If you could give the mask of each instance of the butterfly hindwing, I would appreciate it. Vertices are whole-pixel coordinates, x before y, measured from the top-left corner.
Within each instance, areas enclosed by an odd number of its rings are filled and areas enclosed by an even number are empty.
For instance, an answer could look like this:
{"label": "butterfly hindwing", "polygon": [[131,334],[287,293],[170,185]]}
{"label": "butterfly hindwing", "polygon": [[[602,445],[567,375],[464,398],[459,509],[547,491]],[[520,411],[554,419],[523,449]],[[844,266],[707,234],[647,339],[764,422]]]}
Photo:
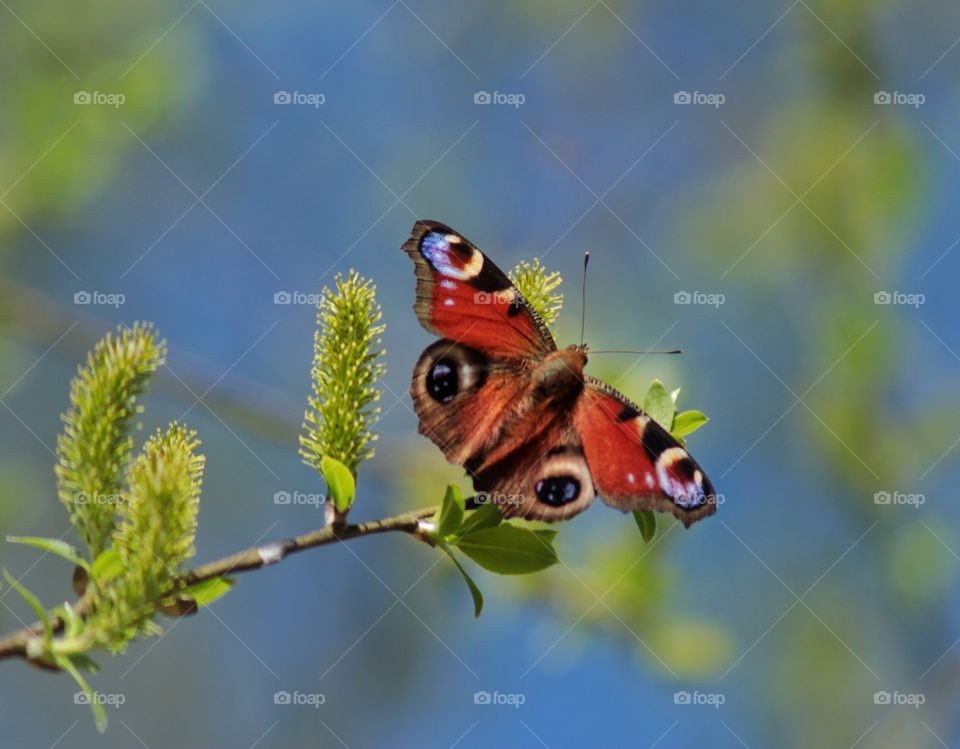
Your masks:
{"label": "butterfly hindwing", "polygon": [[439,340],[426,349],[415,367],[411,390],[415,411],[420,421],[420,431],[436,443],[451,462],[463,465],[471,476],[476,492],[498,506],[504,515],[551,521],[569,518],[586,508],[595,498],[593,483],[579,438],[572,426],[570,406],[559,403],[538,391],[527,365],[494,360],[477,349],[447,340]]}
{"label": "butterfly hindwing", "polygon": [[556,349],[553,339],[545,325],[505,274],[471,242],[447,226],[433,221],[417,221],[403,249],[414,259],[416,266],[417,288],[414,308],[421,323],[426,329],[448,339],[468,345],[489,355],[509,359],[537,359]]}
{"label": "butterfly hindwing", "polygon": [[594,483],[578,436],[571,426],[568,418],[554,419],[548,427],[518,445],[517,449],[479,473],[474,485],[484,500],[496,504],[505,516],[552,522],[567,519],[585,510],[595,499]]}
{"label": "butterfly hindwing", "polygon": [[620,393],[595,378],[586,377],[587,385],[574,413],[573,422],[583,444],[585,456],[599,494],[605,503],[625,511],[652,510],[671,513],[687,527],[697,520],[715,512],[717,502],[715,490],[705,473],[684,448],[661,426]]}

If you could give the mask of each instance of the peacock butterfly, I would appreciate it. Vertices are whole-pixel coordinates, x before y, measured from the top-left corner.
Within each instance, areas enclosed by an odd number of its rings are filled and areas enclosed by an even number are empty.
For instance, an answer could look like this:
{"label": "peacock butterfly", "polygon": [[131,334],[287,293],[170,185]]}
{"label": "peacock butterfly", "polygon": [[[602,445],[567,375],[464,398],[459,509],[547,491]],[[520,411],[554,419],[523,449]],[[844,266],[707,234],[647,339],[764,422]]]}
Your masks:
{"label": "peacock butterfly", "polygon": [[504,515],[549,521],[567,519],[586,509],[599,493],[605,503],[624,511],[651,510],[670,512],[688,528],[693,522],[716,511],[716,495],[710,480],[684,448],[662,427],[616,389],[584,373],[588,348],[581,343],[559,351],[546,325],[504,273],[472,243],[446,225],[432,221],[417,221],[402,248],[414,260],[417,280],[415,311],[423,327],[442,338],[426,348],[414,368],[411,394],[421,433],[437,444],[450,462],[464,466],[472,477],[474,488],[499,506]]}

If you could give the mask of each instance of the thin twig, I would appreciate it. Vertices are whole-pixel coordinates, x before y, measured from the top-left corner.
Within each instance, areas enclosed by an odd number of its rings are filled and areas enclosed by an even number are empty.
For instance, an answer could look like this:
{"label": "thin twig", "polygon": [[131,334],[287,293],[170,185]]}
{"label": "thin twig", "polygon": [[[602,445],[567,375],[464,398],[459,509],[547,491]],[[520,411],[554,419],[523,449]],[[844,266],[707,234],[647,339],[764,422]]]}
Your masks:
{"label": "thin twig", "polygon": [[[432,507],[374,521],[321,528],[302,535],[257,546],[199,566],[184,573],[177,589],[210,579],[258,569],[281,561],[291,554],[308,549],[370,535],[391,532],[399,532],[418,535],[419,521],[435,513],[436,508]],[[43,635],[43,626],[39,621],[32,625],[0,638],[0,659],[13,658],[27,658],[27,641]],[[94,602],[91,589],[75,603],[74,610],[83,617],[88,615]],[[58,633],[63,629],[64,622],[58,619],[51,622]],[[177,594],[177,590],[172,590],[162,598]]]}

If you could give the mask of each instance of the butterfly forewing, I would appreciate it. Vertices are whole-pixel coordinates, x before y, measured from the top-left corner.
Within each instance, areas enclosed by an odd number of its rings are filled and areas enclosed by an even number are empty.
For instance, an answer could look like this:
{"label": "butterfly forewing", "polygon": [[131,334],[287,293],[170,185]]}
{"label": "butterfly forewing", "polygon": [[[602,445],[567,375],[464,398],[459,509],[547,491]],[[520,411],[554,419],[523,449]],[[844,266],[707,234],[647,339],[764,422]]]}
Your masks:
{"label": "butterfly forewing", "polygon": [[688,527],[695,521],[716,511],[716,496],[714,488],[704,472],[683,447],[660,425],[645,414],[624,396],[595,378],[587,377],[587,386],[574,414],[574,424],[583,442],[585,454],[598,492],[605,503],[625,511],[648,509],[670,512]]}
{"label": "butterfly forewing", "polygon": [[468,345],[493,356],[510,359],[523,358],[539,358],[557,348],[547,328],[505,274],[473,244],[449,227],[435,221],[417,221],[403,249],[415,260],[417,280],[415,310],[422,325],[428,330],[450,340]]}

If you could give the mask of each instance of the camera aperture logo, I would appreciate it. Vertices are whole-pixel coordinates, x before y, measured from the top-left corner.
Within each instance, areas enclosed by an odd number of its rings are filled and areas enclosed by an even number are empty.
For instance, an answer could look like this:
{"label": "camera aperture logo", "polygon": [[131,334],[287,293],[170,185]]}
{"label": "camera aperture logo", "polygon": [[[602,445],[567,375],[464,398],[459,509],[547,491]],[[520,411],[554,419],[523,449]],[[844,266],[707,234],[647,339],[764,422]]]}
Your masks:
{"label": "camera aperture logo", "polygon": [[921,293],[909,293],[898,291],[877,291],[874,295],[874,305],[881,305],[911,306],[917,308],[925,303],[925,295]]}
{"label": "camera aperture logo", "polygon": [[873,102],[877,105],[887,105],[910,106],[917,109],[925,103],[925,95],[921,93],[908,93],[896,91],[892,92],[884,91],[878,91],[874,93]]}
{"label": "camera aperture logo", "polygon": [[897,691],[879,691],[874,694],[874,704],[879,705],[911,706],[917,709],[926,702],[926,696],[922,693],[904,693]]}
{"label": "camera aperture logo", "polygon": [[688,291],[682,290],[674,293],[674,304],[681,305],[711,306],[717,308],[725,303],[726,299],[725,295],[721,293],[710,293],[698,291]]}
{"label": "camera aperture logo", "polygon": [[297,691],[279,691],[274,694],[273,701],[275,705],[309,706],[317,709],[325,703],[325,694],[321,693],[304,693]]}
{"label": "camera aperture logo", "polygon": [[691,692],[682,690],[674,693],[673,704],[680,705],[696,705],[709,706],[718,709],[726,702],[726,696],[722,693],[712,693],[696,691]]}
{"label": "camera aperture logo", "polygon": [[125,103],[125,95],[118,93],[113,93],[96,91],[90,92],[81,90],[73,93],[73,101],[75,105],[88,105],[111,106],[117,109]]}
{"label": "camera aperture logo", "polygon": [[319,508],[326,503],[326,496],[322,494],[318,494],[306,493],[298,491],[291,492],[283,491],[279,491],[274,494],[274,504],[279,505],[304,505]]}
{"label": "camera aperture logo", "polygon": [[526,99],[524,94],[520,93],[508,93],[496,91],[491,92],[482,90],[474,92],[473,99],[474,104],[479,105],[506,105],[518,108],[525,103]]}
{"label": "camera aperture logo", "polygon": [[518,710],[526,701],[526,696],[522,693],[504,693],[497,691],[490,692],[485,690],[481,690],[474,693],[473,700],[474,704],[479,705],[504,705],[511,706]]}
{"label": "camera aperture logo", "polygon": [[317,109],[326,102],[325,95],[321,93],[306,93],[308,92],[277,90],[273,95],[273,101],[275,105],[291,105],[312,106]]}
{"label": "camera aperture logo", "polygon": [[726,99],[724,94],[720,93],[711,93],[696,91],[691,92],[687,91],[676,91],[673,96],[673,102],[677,105],[688,105],[711,106],[717,109],[724,104]]}
{"label": "camera aperture logo", "polygon": [[75,305],[82,306],[110,306],[117,308],[125,304],[126,298],[124,294],[120,293],[108,293],[97,291],[79,291],[74,294],[73,300]]}

